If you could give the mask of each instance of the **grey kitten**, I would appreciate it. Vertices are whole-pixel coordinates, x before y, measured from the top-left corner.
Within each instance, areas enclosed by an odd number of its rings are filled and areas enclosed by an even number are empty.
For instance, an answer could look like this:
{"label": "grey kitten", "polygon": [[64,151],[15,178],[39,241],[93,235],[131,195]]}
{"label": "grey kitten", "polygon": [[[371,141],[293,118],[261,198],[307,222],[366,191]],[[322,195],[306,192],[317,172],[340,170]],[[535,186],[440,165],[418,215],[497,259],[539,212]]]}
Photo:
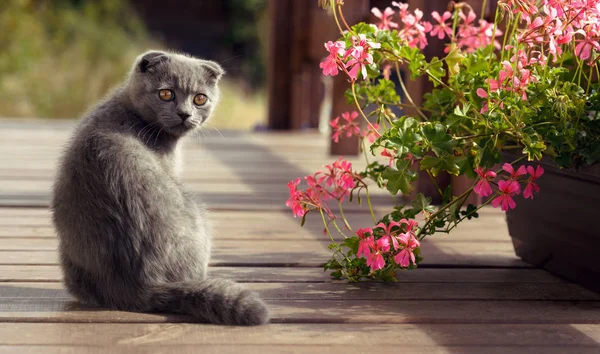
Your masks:
{"label": "grey kitten", "polygon": [[169,312],[193,315],[201,321],[220,324],[253,325],[267,323],[269,314],[266,306],[258,296],[241,285],[229,280],[206,278],[211,248],[211,231],[204,206],[195,203],[177,178],[176,147],[180,138],[203,124],[209,117],[219,98],[218,82],[224,71],[218,64],[178,54],[153,51],[139,56],[125,83],[83,118],[64,155],[54,187],[52,202],[53,219],[59,238],[60,259],[66,288],[81,301],[115,309],[140,312]]}

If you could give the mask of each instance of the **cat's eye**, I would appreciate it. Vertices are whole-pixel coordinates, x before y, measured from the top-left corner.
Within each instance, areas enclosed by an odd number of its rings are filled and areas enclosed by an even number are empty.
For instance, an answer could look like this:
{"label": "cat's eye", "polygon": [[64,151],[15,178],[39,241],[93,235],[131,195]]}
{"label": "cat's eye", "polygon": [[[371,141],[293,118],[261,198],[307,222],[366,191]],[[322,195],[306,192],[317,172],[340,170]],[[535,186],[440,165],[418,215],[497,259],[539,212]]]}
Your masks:
{"label": "cat's eye", "polygon": [[203,94],[199,94],[195,96],[193,100],[195,105],[200,106],[204,105],[208,100],[207,96],[206,96]]}
{"label": "cat's eye", "polygon": [[172,101],[175,97],[175,93],[171,90],[167,89],[163,89],[159,91],[159,98],[164,101]]}

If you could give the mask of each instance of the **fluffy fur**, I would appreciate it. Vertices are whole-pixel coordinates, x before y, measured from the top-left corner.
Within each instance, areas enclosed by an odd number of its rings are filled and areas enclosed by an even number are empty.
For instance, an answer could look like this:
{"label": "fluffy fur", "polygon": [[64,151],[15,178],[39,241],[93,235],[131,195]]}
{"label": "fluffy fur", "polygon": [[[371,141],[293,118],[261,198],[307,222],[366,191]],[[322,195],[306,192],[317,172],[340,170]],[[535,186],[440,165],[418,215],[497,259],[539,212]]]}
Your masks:
{"label": "fluffy fur", "polygon": [[[267,306],[252,292],[230,280],[206,278],[211,249],[211,231],[204,206],[195,203],[177,178],[177,144],[181,137],[199,127],[208,119],[219,97],[218,82],[223,72],[219,64],[178,54],[152,51],[138,57],[125,83],[82,119],[63,157],[55,184],[52,202],[53,219],[60,241],[59,250],[66,288],[82,302],[122,310],[144,312],[167,312],[189,314],[201,321],[221,324],[256,325],[268,322]],[[159,90],[172,89],[174,100],[166,102],[159,97]],[[205,94],[208,98],[206,104],[199,106],[193,103],[196,94]]]}

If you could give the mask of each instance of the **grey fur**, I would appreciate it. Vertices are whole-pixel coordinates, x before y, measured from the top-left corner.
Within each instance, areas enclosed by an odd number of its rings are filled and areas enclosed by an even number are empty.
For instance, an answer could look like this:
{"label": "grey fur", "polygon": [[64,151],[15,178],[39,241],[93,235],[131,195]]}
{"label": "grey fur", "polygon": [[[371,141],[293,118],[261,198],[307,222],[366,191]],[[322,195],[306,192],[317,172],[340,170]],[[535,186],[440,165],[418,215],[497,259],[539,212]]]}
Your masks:
{"label": "grey fur", "polygon": [[[268,322],[268,309],[256,294],[230,280],[206,278],[211,249],[211,231],[204,206],[195,203],[177,178],[176,153],[178,140],[208,119],[219,97],[218,82],[223,72],[218,64],[178,54],[153,51],[139,56],[126,82],[82,119],[62,159],[59,173],[55,182],[52,202],[53,220],[60,239],[59,252],[66,286],[71,293],[83,302],[121,310],[144,312],[156,311],[190,314],[202,321],[223,324],[256,325]],[[170,102],[162,101],[157,94],[162,88],[175,91],[175,99]],[[198,92],[208,96],[208,102],[200,107],[193,105],[193,98]],[[178,114],[182,112],[191,116],[184,121]]]}

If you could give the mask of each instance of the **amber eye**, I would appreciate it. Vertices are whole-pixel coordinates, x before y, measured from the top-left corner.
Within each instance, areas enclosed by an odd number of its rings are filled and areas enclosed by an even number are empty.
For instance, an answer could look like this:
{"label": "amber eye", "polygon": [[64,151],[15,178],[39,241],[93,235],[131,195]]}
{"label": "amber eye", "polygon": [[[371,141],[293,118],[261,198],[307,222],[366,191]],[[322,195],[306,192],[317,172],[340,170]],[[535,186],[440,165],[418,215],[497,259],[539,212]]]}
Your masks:
{"label": "amber eye", "polygon": [[172,101],[175,97],[175,95],[173,91],[172,90],[164,89],[159,91],[159,98],[164,101]]}
{"label": "amber eye", "polygon": [[207,102],[208,98],[203,94],[199,94],[194,97],[194,104],[198,106],[202,106],[203,105]]}

